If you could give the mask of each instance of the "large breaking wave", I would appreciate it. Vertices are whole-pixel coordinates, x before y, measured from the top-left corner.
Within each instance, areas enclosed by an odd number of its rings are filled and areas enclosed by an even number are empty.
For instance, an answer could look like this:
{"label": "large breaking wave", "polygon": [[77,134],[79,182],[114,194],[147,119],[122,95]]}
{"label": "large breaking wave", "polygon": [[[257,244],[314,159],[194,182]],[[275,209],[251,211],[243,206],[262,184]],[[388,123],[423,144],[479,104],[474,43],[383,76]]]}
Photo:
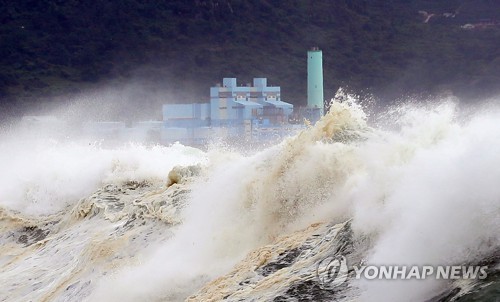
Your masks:
{"label": "large breaking wave", "polygon": [[[298,241],[302,230],[320,223],[341,223],[351,219],[354,237],[365,242],[362,253],[369,263],[409,265],[436,265],[473,263],[498,252],[500,245],[500,168],[500,110],[495,104],[472,110],[461,110],[453,100],[443,100],[434,103],[401,105],[382,113],[368,127],[363,109],[350,97],[345,102],[333,102],[329,113],[315,125],[276,145],[248,155],[226,148],[213,148],[205,152],[177,144],[169,147],[132,145],[111,149],[92,144],[38,139],[26,141],[9,134],[0,144],[0,215],[2,228],[0,254],[0,301],[54,300],[123,301],[149,300],[178,301],[193,295],[208,282],[231,271],[241,261],[250,253],[287,235],[290,242]],[[426,300],[439,293],[444,281],[420,280],[416,282],[393,282],[369,281],[352,284],[360,290],[348,293],[354,300],[379,301]],[[299,279],[305,276],[284,276]]]}

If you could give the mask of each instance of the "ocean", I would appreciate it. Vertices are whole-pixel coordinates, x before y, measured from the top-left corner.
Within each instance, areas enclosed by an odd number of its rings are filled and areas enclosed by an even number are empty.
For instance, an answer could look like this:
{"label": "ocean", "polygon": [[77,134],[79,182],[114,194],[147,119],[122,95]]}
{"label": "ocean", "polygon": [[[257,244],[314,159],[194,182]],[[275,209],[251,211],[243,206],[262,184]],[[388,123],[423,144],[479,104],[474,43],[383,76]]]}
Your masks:
{"label": "ocean", "polygon": [[[168,146],[125,143],[111,147],[100,142],[63,137],[51,138],[24,132],[13,126],[2,130],[0,144],[0,301],[340,301],[458,301],[480,297],[485,301],[495,301],[500,291],[500,107],[495,99],[471,107],[452,99],[401,103],[379,112],[369,112],[351,95],[342,102],[333,102],[329,111],[319,122],[274,145],[250,151],[215,143],[204,150],[178,144]],[[422,280],[371,280],[354,278],[353,264],[409,266],[480,265],[489,267],[487,280],[449,280],[433,278]],[[325,284],[317,268],[325,258],[342,255],[347,261],[347,278],[341,285]]]}

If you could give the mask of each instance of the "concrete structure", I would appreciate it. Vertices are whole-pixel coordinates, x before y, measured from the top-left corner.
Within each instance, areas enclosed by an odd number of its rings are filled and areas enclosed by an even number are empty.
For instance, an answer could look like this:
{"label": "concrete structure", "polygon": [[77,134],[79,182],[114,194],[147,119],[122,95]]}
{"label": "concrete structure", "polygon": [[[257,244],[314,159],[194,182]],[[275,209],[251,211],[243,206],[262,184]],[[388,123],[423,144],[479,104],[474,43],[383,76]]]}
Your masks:
{"label": "concrete structure", "polygon": [[281,101],[280,86],[267,86],[267,78],[253,78],[253,85],[237,86],[237,78],[224,78],[222,83],[210,88],[210,103],[178,104],[163,104],[163,116],[164,126],[161,137],[163,142],[170,143],[177,141],[190,144],[202,144],[212,138],[232,139],[241,138],[248,140],[259,140],[261,129],[281,131],[293,112],[293,105],[285,102]]}
{"label": "concrete structure", "polygon": [[324,113],[323,75],[322,58],[322,51],[317,48],[318,47],[314,47],[307,53],[307,72],[308,76],[307,81],[307,109],[305,114],[304,114],[306,118],[313,122],[317,121]]}
{"label": "concrete structure", "polygon": [[288,118],[293,113],[293,105],[282,101],[281,100],[280,86],[267,86],[267,78],[254,78],[253,85],[238,86],[236,78],[224,78],[222,86],[210,87],[210,101],[212,126],[216,126],[240,124],[245,120],[251,120],[258,119],[267,125],[287,122]]}
{"label": "concrete structure", "polygon": [[179,104],[165,104],[162,109],[163,121],[144,121],[131,124],[122,122],[101,121],[75,122],[68,123],[51,116],[25,116],[22,120],[23,127],[33,133],[50,133],[55,136],[66,137],[68,132],[60,129],[70,129],[71,135],[81,135],[89,139],[117,143],[131,141],[151,143],[173,143],[178,141],[184,144],[195,145],[202,145],[212,140],[226,140],[243,143],[252,142],[260,143],[279,140],[286,136],[294,133],[304,127],[303,121],[304,117],[313,123],[323,116],[323,85],[322,52],[316,48],[308,52],[308,99],[307,106],[294,111],[294,106],[281,100],[281,91],[279,86],[268,86],[267,78],[254,78],[252,83],[244,85],[238,85],[236,78],[224,78],[222,83],[210,88],[210,97],[209,102],[203,103]]}
{"label": "concrete structure", "polygon": [[[313,123],[319,120],[324,113],[322,51],[317,48],[308,51],[308,92],[307,107],[301,108],[294,113],[292,104],[281,101],[281,92],[279,86],[267,86],[267,78],[253,78],[253,84],[237,85],[237,78],[224,78],[222,83],[210,88],[210,103],[182,104],[163,104],[163,117],[164,125],[161,136],[163,143],[172,143],[179,140],[181,143],[198,145],[203,144],[212,138],[224,139],[262,142],[281,138],[296,131],[301,127],[300,122],[305,118]],[[293,125],[288,122],[292,119],[300,124]]]}
{"label": "concrete structure", "polygon": [[163,105],[163,119],[165,127],[176,127],[187,128],[209,126],[210,122],[210,105],[206,103],[202,104],[198,103],[194,103],[192,104],[167,104]]}

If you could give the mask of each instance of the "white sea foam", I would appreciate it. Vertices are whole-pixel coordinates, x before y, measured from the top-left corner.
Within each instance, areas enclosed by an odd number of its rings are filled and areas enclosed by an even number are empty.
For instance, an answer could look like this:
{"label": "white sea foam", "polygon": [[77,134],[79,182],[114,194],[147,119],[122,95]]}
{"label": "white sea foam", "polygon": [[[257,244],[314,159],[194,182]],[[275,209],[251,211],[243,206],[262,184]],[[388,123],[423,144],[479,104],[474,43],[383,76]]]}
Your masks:
{"label": "white sea foam", "polygon": [[[370,237],[371,247],[366,260],[372,263],[400,265],[411,264],[454,264],[474,261],[499,250],[500,176],[500,111],[495,103],[487,110],[468,111],[465,119],[455,102],[444,100],[428,106],[403,105],[379,123],[384,127],[367,127],[363,110],[351,101],[333,104],[331,113],[313,127],[277,145],[249,156],[222,150],[214,150],[204,153],[180,146],[147,148],[138,145],[109,150],[91,146],[52,143],[23,149],[3,143],[0,161],[7,168],[0,173],[2,206],[35,215],[59,210],[70,201],[84,197],[104,182],[134,179],[165,178],[172,166],[205,162],[203,174],[189,186],[192,190],[182,213],[182,224],[173,229],[173,236],[148,251],[137,261],[121,265],[102,278],[93,280],[89,301],[181,300],[193,293],[208,281],[227,272],[250,251],[270,242],[279,235],[304,228],[315,222],[341,222],[353,217],[353,229],[356,235]],[[432,296],[441,284],[432,282],[369,282],[357,284],[363,289],[362,300],[371,301],[421,300]]]}
{"label": "white sea foam", "polygon": [[142,180],[150,178],[166,179],[169,172],[175,165],[188,165],[206,162],[206,155],[199,150],[177,144],[169,147],[157,146],[151,146],[147,147],[139,144],[130,144],[112,149],[100,147],[98,143],[57,141],[52,139],[11,136],[0,142],[0,206],[32,215],[45,214],[51,214],[62,209],[69,204],[73,204],[81,198],[86,197],[104,183],[108,183],[133,180]]}

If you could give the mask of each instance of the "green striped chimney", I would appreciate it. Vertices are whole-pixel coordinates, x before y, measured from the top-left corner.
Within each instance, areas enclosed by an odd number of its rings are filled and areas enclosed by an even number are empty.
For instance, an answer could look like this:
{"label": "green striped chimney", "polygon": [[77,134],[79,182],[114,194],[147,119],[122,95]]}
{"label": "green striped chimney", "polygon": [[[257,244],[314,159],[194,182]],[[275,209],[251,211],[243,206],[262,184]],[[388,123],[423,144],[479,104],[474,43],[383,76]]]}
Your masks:
{"label": "green striped chimney", "polygon": [[308,73],[307,108],[319,108],[320,112],[319,113],[322,117],[324,110],[323,78],[322,57],[322,51],[318,47],[314,47],[308,51],[307,69]]}

